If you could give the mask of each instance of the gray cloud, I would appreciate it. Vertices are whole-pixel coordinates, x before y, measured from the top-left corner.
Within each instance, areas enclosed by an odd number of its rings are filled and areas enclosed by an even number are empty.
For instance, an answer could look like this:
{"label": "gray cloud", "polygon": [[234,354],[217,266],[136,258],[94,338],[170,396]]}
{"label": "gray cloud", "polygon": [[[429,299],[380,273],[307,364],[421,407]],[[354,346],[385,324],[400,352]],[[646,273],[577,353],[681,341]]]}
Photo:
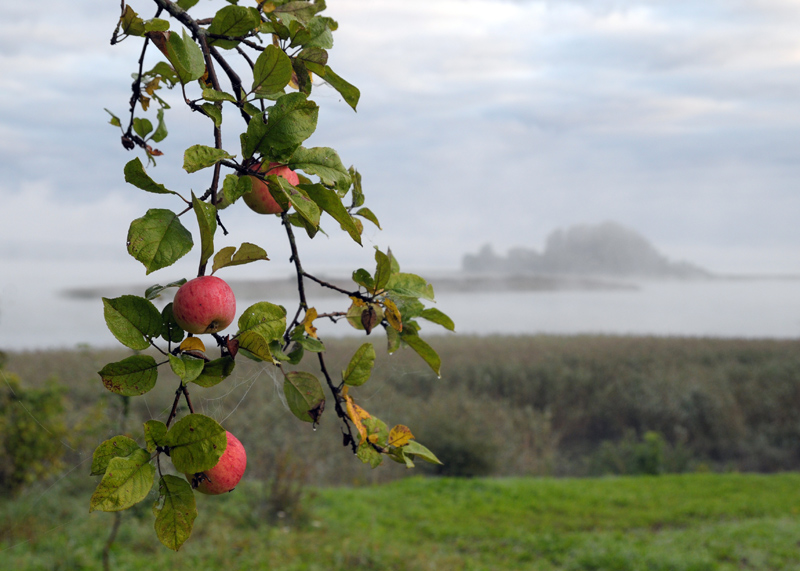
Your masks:
{"label": "gray cloud", "polygon": [[[800,8],[790,1],[587,1],[531,2],[448,0],[404,2],[345,0],[330,3],[329,12],[340,21],[330,65],[363,91],[356,115],[332,91],[319,87],[314,97],[322,107],[319,130],[311,142],[337,148],[346,164],[353,163],[364,173],[368,202],[381,217],[386,231],[369,235],[371,241],[392,246],[411,264],[456,267],[461,254],[491,241],[500,249],[516,245],[539,246],[552,229],[577,223],[613,219],[640,231],[675,258],[691,259],[714,269],[743,271],[768,262],[773,269],[800,271],[800,231],[793,218],[798,206],[800,112],[795,105],[800,88]],[[9,81],[0,97],[0,196],[23,196],[17,204],[41,208],[43,196],[56,212],[67,203],[78,217],[117,195],[126,216],[161,199],[125,187],[121,166],[135,155],[123,151],[102,107],[124,114],[138,47],[134,40],[113,49],[108,42],[119,5],[95,0],[68,3],[41,2],[34,14],[18,2],[0,6],[0,63]],[[166,153],[153,175],[173,188],[187,191],[207,184],[201,175],[185,176],[174,159],[203,132],[177,104],[167,117],[171,135],[161,146]],[[9,243],[19,234],[14,221],[4,221],[0,242]],[[261,223],[227,212],[245,231]],[[326,259],[340,242],[322,240],[320,259]],[[118,226],[128,224],[123,214],[108,213]],[[225,141],[236,152],[236,141]]]}

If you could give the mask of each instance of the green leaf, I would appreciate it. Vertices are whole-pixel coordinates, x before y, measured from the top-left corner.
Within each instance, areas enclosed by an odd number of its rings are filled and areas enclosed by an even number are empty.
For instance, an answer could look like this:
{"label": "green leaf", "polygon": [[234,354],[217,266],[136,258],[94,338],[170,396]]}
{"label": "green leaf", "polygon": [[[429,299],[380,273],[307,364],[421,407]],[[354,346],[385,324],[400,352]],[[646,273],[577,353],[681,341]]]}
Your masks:
{"label": "green leaf", "polygon": [[131,36],[143,36],[145,32],[145,27],[144,22],[129,5],[125,7],[125,11],[121,17],[121,27],[124,34]]}
{"label": "green leaf", "polygon": [[196,378],[192,382],[202,387],[207,388],[213,387],[229,376],[232,372],[235,366],[235,362],[232,357],[227,356],[212,361],[206,362],[201,374]]}
{"label": "green leaf", "polygon": [[165,31],[169,30],[170,26],[169,21],[158,18],[154,18],[145,22],[145,32],[156,31]]}
{"label": "green leaf", "polygon": [[422,278],[414,274],[406,273],[394,273],[384,288],[401,297],[422,298],[432,300],[434,299],[433,287]]}
{"label": "green leaf", "polygon": [[299,371],[294,371],[287,374],[284,384],[284,393],[291,412],[299,419],[306,422],[317,422],[324,406],[325,398],[323,390],[319,381],[313,374]]}
{"label": "green leaf", "polygon": [[281,338],[286,328],[286,311],[284,307],[267,302],[259,302],[249,307],[243,312],[238,321],[239,333],[238,331],[237,336],[247,331],[253,331],[258,333],[264,337],[267,342]]}
{"label": "green leaf", "polygon": [[153,193],[160,194],[171,194],[178,195],[178,193],[167,189],[163,185],[154,182],[145,171],[140,159],[138,157],[125,164],[124,171],[125,181],[140,189]]}
{"label": "green leaf", "polygon": [[396,352],[399,348],[401,344],[400,334],[392,327],[386,327],[385,330],[387,337],[387,353],[390,355]]}
{"label": "green leaf", "polygon": [[227,174],[223,182],[222,195],[222,200],[216,204],[218,210],[223,209],[234,203],[241,197],[252,190],[252,178],[249,176],[239,176],[232,174]]}
{"label": "green leaf", "polygon": [[144,435],[147,449],[150,454],[154,454],[158,447],[163,447],[167,431],[168,430],[166,426],[163,422],[156,420],[149,420],[144,423]]}
{"label": "green leaf", "polygon": [[305,350],[316,353],[322,353],[325,349],[323,343],[317,339],[310,337],[300,337],[297,341]]}
{"label": "green leaf", "polygon": [[158,374],[157,369],[157,364],[154,358],[148,355],[135,355],[118,362],[108,364],[98,372],[106,388],[112,392],[125,396],[138,396],[146,393],[155,386]]}
{"label": "green leaf", "polygon": [[[301,93],[289,93],[278,98],[275,105],[267,109],[268,119],[260,139],[256,147],[263,155],[281,162],[284,158],[288,159],[297,148],[309,137],[313,134],[316,128],[319,108],[313,101],[307,100],[306,95]],[[250,137],[250,129],[248,125],[248,137]]]}
{"label": "green leaf", "polygon": [[270,343],[260,332],[253,330],[242,332],[237,338],[240,351],[245,351],[247,356],[259,361],[264,361],[271,362],[273,359],[270,348]]}
{"label": "green leaf", "polygon": [[451,331],[454,331],[454,323],[451,318],[436,308],[428,308],[420,313],[420,317],[432,322],[440,325]]}
{"label": "green leaf", "polygon": [[225,429],[212,418],[199,414],[189,414],[176,422],[170,429],[165,438],[165,445],[170,448],[170,456],[176,471],[183,473],[194,474],[211,469],[216,465],[227,447],[227,438]]}
{"label": "green leaf", "polygon": [[120,119],[109,110],[105,108],[103,109],[112,117],[109,121],[110,124],[121,128],[121,123]]}
{"label": "green leaf", "polygon": [[309,197],[303,185],[299,187],[295,187],[288,182],[285,178],[272,175],[266,178],[270,191],[280,205],[281,203],[281,196],[285,196],[289,203],[294,206],[297,213],[312,227],[316,229],[319,227],[320,219],[320,209],[316,202]]}
{"label": "green leaf", "polygon": [[384,289],[392,276],[392,271],[390,258],[385,254],[379,250],[376,249],[375,258],[377,265],[375,273],[375,290],[376,292]]}
{"label": "green leaf", "polygon": [[356,454],[357,456],[363,463],[368,464],[374,469],[382,463],[382,457],[380,453],[375,450],[369,442],[363,442],[358,446]]}
{"label": "green leaf", "polygon": [[148,300],[152,300],[158,298],[162,292],[166,289],[175,287],[179,287],[187,282],[186,278],[182,278],[182,279],[174,281],[164,286],[157,284],[150,287],[145,291],[145,298]]}
{"label": "green leaf", "polygon": [[313,4],[306,1],[291,1],[276,7],[274,13],[279,14],[282,19],[291,21],[295,20],[305,24],[318,12],[325,9],[325,3],[318,0]]}
{"label": "green leaf", "polygon": [[163,308],[161,313],[162,323],[161,337],[168,342],[179,343],[184,338],[185,334],[184,330],[178,325],[174,317],[172,301]]}
{"label": "green leaf", "polygon": [[333,37],[331,31],[332,26],[335,26],[335,22],[329,18],[316,16],[306,23],[304,28],[300,29],[293,37],[290,47],[303,46],[306,48],[314,47],[324,49],[329,49],[333,47]]}
{"label": "green leaf", "polygon": [[266,251],[262,248],[254,244],[243,242],[238,251],[232,246],[221,249],[214,257],[212,269],[212,274],[221,268],[226,267],[246,264],[261,260],[269,260]]}
{"label": "green leaf", "polygon": [[133,295],[124,295],[117,298],[102,298],[104,306],[104,315],[107,326],[117,340],[131,349],[142,350],[150,346],[149,339],[160,335],[161,329],[161,316],[158,310],[149,300]]}
{"label": "green leaf", "polygon": [[352,166],[348,169],[349,171],[352,183],[352,208],[356,208],[362,205],[365,200],[362,187],[362,178],[360,173]]}
{"label": "green leaf", "polygon": [[253,72],[253,81],[251,92],[263,94],[272,94],[277,93],[284,89],[289,83],[292,77],[292,66],[290,58],[280,49],[272,45],[268,45],[256,60]]}
{"label": "green leaf", "polygon": [[376,353],[374,347],[371,343],[364,343],[356,352],[350,361],[347,367],[342,373],[342,378],[344,383],[351,386],[359,386],[363,384],[370,378],[376,357]]}
{"label": "green leaf", "polygon": [[389,430],[387,425],[381,420],[373,416],[363,419],[363,424],[367,431],[367,436],[369,441],[383,448],[388,447],[389,435]]}
{"label": "green leaf", "polygon": [[127,509],[144,499],[150,491],[154,483],[155,468],[150,462],[150,455],[145,449],[139,449],[128,457],[124,458],[117,457],[110,460],[104,476],[90,499],[90,512],[97,510],[109,512]]}
{"label": "green leaf", "polygon": [[[245,36],[259,27],[261,20],[258,11],[254,9],[234,5],[227,6],[219,10],[214,17],[207,31],[208,35],[217,35],[233,37],[240,37]],[[219,39],[210,39],[210,44],[224,49],[231,49],[236,47],[239,43],[238,41]]]}
{"label": "green leaf", "polygon": [[295,82],[299,91],[307,95],[310,95],[312,86],[311,76],[303,61],[296,58],[292,58],[291,61],[294,74],[293,79]]}
{"label": "green leaf", "polygon": [[343,205],[340,197],[334,190],[319,184],[313,184],[311,185],[300,185],[299,188],[305,192],[319,207],[333,217],[355,242],[361,245],[361,238],[359,230],[352,217]]}
{"label": "green leaf", "polygon": [[197,144],[190,147],[185,151],[183,168],[188,173],[192,173],[214,165],[221,160],[234,158],[234,156],[221,149],[206,146]]}
{"label": "green leaf", "polygon": [[192,205],[198,221],[201,240],[201,253],[200,264],[205,265],[214,252],[214,235],[217,227],[216,214],[216,208],[212,205],[199,200],[192,192]]}
{"label": "green leaf", "polygon": [[187,355],[183,355],[179,357],[170,354],[169,359],[171,369],[182,381],[185,384],[194,380],[202,373],[205,364],[204,360]]}
{"label": "green leaf", "polygon": [[324,66],[328,60],[328,53],[323,49],[311,47],[313,48],[306,48],[302,50],[297,54],[296,58],[306,64],[310,63]]}
{"label": "green leaf", "polygon": [[151,140],[157,143],[161,141],[167,137],[168,133],[164,119],[164,109],[158,109],[157,114],[158,124],[156,130],[152,135]]}
{"label": "green leaf", "polygon": [[144,139],[153,129],[152,123],[148,119],[144,118],[133,118],[133,128],[136,133],[137,134]]}
{"label": "green leaf", "polygon": [[335,150],[325,147],[306,148],[301,146],[294,153],[289,161],[288,166],[293,170],[302,170],[311,175],[317,175],[323,183],[329,186],[335,186],[344,190],[350,186],[351,182],[350,173],[344,166]]}
{"label": "green leaf", "polygon": [[150,209],[144,217],[134,220],[131,224],[127,239],[127,248],[130,255],[142,263],[147,270],[147,274],[171,265],[191,250],[193,243],[191,234],[180,222],[176,214],[169,210],[163,209]]}
{"label": "green leaf", "polygon": [[352,273],[352,277],[353,281],[359,285],[363,287],[369,291],[375,291],[374,285],[374,281],[370,273],[366,269],[360,268]]}
{"label": "green leaf", "polygon": [[95,450],[92,457],[91,475],[104,475],[111,459],[118,457],[126,457],[140,449],[139,445],[132,439],[123,435],[119,435],[103,442]]}
{"label": "green leaf", "polygon": [[415,351],[430,367],[439,377],[440,375],[440,370],[441,362],[440,358],[434,349],[424,341],[417,334],[406,334],[406,327],[400,335],[401,339]]}
{"label": "green leaf", "polygon": [[199,2],[199,0],[179,0],[175,3],[184,10],[188,10]]}
{"label": "green leaf", "polygon": [[207,101],[214,102],[221,102],[223,101],[236,102],[235,96],[231,94],[215,90],[211,88],[204,88],[202,92],[202,98]]}
{"label": "green leaf", "polygon": [[414,440],[412,440],[402,447],[404,454],[416,456],[427,462],[435,464],[442,464],[442,462],[428,449]]}
{"label": "green leaf", "polygon": [[174,32],[170,34],[167,43],[167,57],[175,70],[181,82],[185,84],[198,79],[205,73],[205,62],[201,48],[197,45],[191,37],[187,35],[185,29],[180,36]]}
{"label": "green leaf", "polygon": [[220,127],[223,119],[221,105],[217,104],[209,103],[205,103],[201,105],[201,107],[207,116],[213,120],[215,127]]}
{"label": "green leaf", "polygon": [[164,475],[159,482],[159,498],[154,507],[154,512],[156,517],[154,526],[157,536],[161,543],[170,549],[178,551],[191,534],[194,521],[198,514],[195,497],[190,484],[184,479],[171,475]]}
{"label": "green leaf", "polygon": [[347,104],[355,111],[360,98],[360,90],[339,76],[327,65],[324,66],[308,62],[307,66],[309,70],[315,73],[325,80],[330,86],[340,93]]}
{"label": "green leaf", "polygon": [[355,215],[363,217],[371,222],[380,229],[381,229],[379,222],[377,218],[372,211],[368,208],[364,207],[355,212]]}

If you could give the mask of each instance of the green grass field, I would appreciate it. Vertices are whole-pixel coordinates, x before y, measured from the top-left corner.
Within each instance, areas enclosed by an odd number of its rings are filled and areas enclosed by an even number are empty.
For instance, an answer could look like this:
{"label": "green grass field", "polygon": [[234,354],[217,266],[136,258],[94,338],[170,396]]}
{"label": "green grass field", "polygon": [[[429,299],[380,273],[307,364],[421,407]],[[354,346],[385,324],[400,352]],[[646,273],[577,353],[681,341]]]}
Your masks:
{"label": "green grass field", "polygon": [[[613,570],[800,569],[800,474],[800,422],[800,353],[796,341],[610,337],[599,336],[537,337],[446,337],[431,339],[447,365],[440,380],[409,350],[389,358],[379,353],[373,379],[355,391],[361,404],[387,422],[409,424],[416,437],[444,460],[451,474],[486,476],[472,479],[432,477],[424,466],[411,471],[391,462],[372,471],[344,448],[335,418],[324,418],[318,430],[298,421],[281,405],[272,373],[262,365],[242,360],[229,380],[211,389],[191,388],[195,406],[239,436],[248,451],[248,469],[237,491],[222,497],[198,497],[199,514],[192,536],[177,554],[166,549],[156,539],[151,511],[154,495],[125,513],[110,555],[110,569],[261,570]],[[20,407],[6,394],[10,422],[55,443],[55,461],[44,465],[39,482],[22,487],[21,495],[0,494],[0,571],[102,569],[101,558],[115,515],[89,512],[89,498],[99,478],[88,477],[92,451],[102,441],[122,431],[141,441],[143,420],[167,417],[177,381],[167,370],[151,393],[131,400],[127,417],[122,399],[103,388],[96,371],[129,353],[84,350],[9,354],[3,373],[19,375],[21,386],[41,389],[53,383],[63,397],[62,433],[44,429],[49,415],[42,403]],[[331,370],[341,370],[361,340],[330,340]],[[295,489],[305,497],[285,519],[274,517]],[[0,482],[3,478],[13,452],[0,446]],[[651,468],[662,475],[587,478],[575,476],[646,473]],[[288,486],[280,495],[269,492],[271,480]],[[32,449],[23,441],[13,454],[23,457]]]}
{"label": "green grass field", "polygon": [[[161,546],[153,534],[149,499],[125,516],[111,556],[111,568],[123,570],[143,569],[306,570],[629,570],[800,569],[800,475],[686,474],[651,477],[614,477],[594,479],[481,479],[411,478],[377,486],[317,489],[305,503],[307,515],[302,526],[267,525],[258,513],[264,489],[253,481],[227,496],[198,498],[200,514],[191,537],[177,554]],[[88,513],[87,500],[78,489],[62,490],[70,484],[62,482],[45,492],[32,491],[15,501],[0,501],[0,569],[100,569],[100,555],[114,516],[107,513]]]}

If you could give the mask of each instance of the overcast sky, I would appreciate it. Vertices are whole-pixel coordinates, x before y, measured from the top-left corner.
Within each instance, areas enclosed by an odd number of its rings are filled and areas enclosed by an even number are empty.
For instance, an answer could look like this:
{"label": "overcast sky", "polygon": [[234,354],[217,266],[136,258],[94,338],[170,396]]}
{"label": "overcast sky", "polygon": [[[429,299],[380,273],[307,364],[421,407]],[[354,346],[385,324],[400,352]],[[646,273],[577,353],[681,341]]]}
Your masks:
{"label": "overcast sky", "polygon": [[[462,255],[490,242],[499,253],[518,246],[541,248],[549,232],[576,224],[613,220],[641,232],[668,256],[727,272],[800,272],[800,112],[800,4],[791,0],[617,1],[328,0],[328,14],[340,22],[328,64],[362,91],[358,113],[353,113],[333,91],[320,86],[312,96],[321,105],[319,130],[308,144],[336,147],[346,165],[354,164],[363,174],[367,203],[380,217],[384,231],[367,230],[365,250],[337,236],[339,230],[329,221],[330,239],[321,236],[306,246],[306,263],[372,265],[371,245],[391,246],[406,268],[458,268]],[[0,3],[0,175],[0,262],[14,258],[106,260],[124,255],[128,223],[152,207],[180,209],[174,197],[150,195],[123,183],[122,166],[136,155],[123,149],[103,107],[124,116],[140,44],[135,37],[116,47],[108,45],[120,4],[109,0],[42,1],[34,7],[20,1]],[[203,191],[208,174],[187,176],[180,171],[183,149],[203,137],[212,145],[207,128],[198,130],[173,96],[174,110],[166,117],[170,135],[159,147],[166,153],[148,173],[173,189]],[[284,250],[279,229],[242,207],[225,211],[223,221],[236,230],[229,242],[255,241],[282,257]],[[153,13],[149,1],[138,0],[131,5],[148,18]],[[213,3],[201,0],[194,12],[211,15]]]}

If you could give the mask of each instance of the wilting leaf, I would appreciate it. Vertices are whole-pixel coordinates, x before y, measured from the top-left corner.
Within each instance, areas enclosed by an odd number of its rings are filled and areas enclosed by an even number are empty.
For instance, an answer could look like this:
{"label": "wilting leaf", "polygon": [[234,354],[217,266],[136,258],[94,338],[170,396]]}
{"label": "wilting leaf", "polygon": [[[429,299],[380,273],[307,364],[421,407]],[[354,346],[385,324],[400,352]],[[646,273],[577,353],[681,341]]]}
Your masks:
{"label": "wilting leaf", "polygon": [[319,419],[311,412],[324,406],[325,397],[320,382],[313,374],[299,371],[294,371],[287,374],[284,383],[284,393],[286,397],[288,406],[293,414],[301,420],[308,422],[315,422]]}
{"label": "wilting leaf", "polygon": [[194,521],[198,514],[195,497],[191,486],[185,479],[171,475],[164,475],[159,482],[159,498],[154,507],[154,512],[156,516],[154,527],[157,535],[162,544],[176,552],[188,538],[192,531]]}
{"label": "wilting leaf", "polygon": [[388,443],[393,446],[400,447],[405,445],[414,437],[409,428],[403,425],[397,425],[390,431]]}
{"label": "wilting leaf", "polygon": [[103,442],[95,450],[92,457],[91,475],[104,475],[111,459],[118,457],[126,457],[132,454],[141,447],[132,439],[123,435],[119,435]]}
{"label": "wilting leaf", "polygon": [[154,454],[158,447],[164,446],[164,441],[168,430],[165,423],[152,419],[145,422],[143,427],[145,440],[148,452]]}
{"label": "wilting leaf", "polygon": [[199,414],[189,414],[176,422],[170,429],[165,438],[165,445],[170,448],[170,456],[175,469],[180,472],[194,474],[213,468],[218,462],[227,447],[227,438],[225,429],[214,420],[209,417]]}
{"label": "wilting leaf", "polygon": [[98,372],[106,388],[112,392],[125,396],[138,396],[146,393],[155,386],[158,374],[157,369],[157,364],[154,358],[148,355],[135,355],[118,362],[108,364]]}
{"label": "wilting leaf", "polygon": [[150,462],[150,454],[145,449],[140,449],[127,457],[123,458],[119,457],[111,459],[104,476],[90,499],[90,512],[96,510],[109,512],[127,509],[144,499],[151,490],[154,480],[155,468]]}
{"label": "wilting leaf", "polygon": [[197,144],[190,147],[184,152],[184,163],[183,168],[188,173],[192,173],[211,166],[222,160],[234,157],[224,150]]}

